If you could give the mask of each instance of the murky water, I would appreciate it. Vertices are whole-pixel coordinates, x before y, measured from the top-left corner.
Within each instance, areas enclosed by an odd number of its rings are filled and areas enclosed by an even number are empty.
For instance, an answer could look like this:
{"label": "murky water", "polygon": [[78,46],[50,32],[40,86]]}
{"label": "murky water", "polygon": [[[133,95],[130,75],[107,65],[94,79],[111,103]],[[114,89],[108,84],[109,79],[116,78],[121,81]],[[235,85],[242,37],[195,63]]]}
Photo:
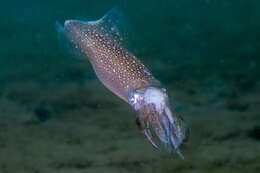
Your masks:
{"label": "murky water", "polygon": [[[147,1],[108,0],[104,1],[50,1],[10,1],[1,4],[0,16],[1,22],[0,31],[0,119],[0,172],[6,173],[21,172],[29,173],[54,172],[146,172],[162,173],[175,172],[259,172],[260,150],[260,84],[259,79],[260,71],[258,67],[260,62],[260,22],[260,3],[255,0],[215,0]],[[139,58],[152,73],[168,90],[171,106],[184,118],[190,129],[189,139],[181,149],[185,159],[180,159],[177,154],[161,152],[153,148],[138,129],[135,122],[135,111],[127,104],[104,87],[97,78],[88,60],[82,60],[71,58],[59,49],[55,22],[69,19],[96,20],[114,6],[119,6],[127,18],[127,28],[125,42],[131,52]]]}

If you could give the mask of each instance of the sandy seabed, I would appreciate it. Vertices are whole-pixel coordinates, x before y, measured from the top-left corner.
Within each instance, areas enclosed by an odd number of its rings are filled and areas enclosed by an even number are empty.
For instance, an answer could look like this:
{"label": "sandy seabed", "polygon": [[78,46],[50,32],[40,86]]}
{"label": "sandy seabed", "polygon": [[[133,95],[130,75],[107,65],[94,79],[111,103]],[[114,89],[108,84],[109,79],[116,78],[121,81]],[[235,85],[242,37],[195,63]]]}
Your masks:
{"label": "sandy seabed", "polygon": [[135,126],[135,112],[125,103],[107,90],[97,79],[88,62],[65,58],[58,50],[57,35],[55,31],[55,22],[73,18],[85,20],[99,18],[118,1],[108,0],[101,2],[95,0],[81,1],[46,1],[22,1],[1,3],[5,7],[0,10],[0,38],[1,43],[0,50],[0,173],[143,173],[182,173],[186,172],[201,173],[205,172],[216,173],[229,173],[260,172],[260,92],[259,71],[260,58],[259,5],[258,1],[229,0],[194,1],[190,0],[174,1],[125,1],[119,5],[132,19],[137,40],[133,51],[168,90],[172,106],[184,118],[190,129],[190,138],[182,149],[186,160],[181,160],[175,153],[169,154],[155,150]]}
{"label": "sandy seabed", "polygon": [[54,172],[163,172],[259,172],[260,151],[259,102],[260,95],[259,91],[260,83],[255,86],[255,92],[244,94],[232,94],[223,96],[219,88],[212,88],[205,93],[201,91],[194,81],[186,84],[187,88],[182,88],[168,86],[172,99],[178,101],[176,108],[186,121],[191,129],[190,138],[182,150],[186,160],[181,160],[175,153],[169,154],[157,151],[151,146],[137,129],[134,122],[135,113],[128,105],[110,93],[96,80],[91,80],[85,85],[74,83],[65,85],[59,88],[44,90],[42,86],[32,82],[11,84],[1,97],[0,102],[1,117],[0,128],[0,172],[6,173],[21,172],[29,173]]}

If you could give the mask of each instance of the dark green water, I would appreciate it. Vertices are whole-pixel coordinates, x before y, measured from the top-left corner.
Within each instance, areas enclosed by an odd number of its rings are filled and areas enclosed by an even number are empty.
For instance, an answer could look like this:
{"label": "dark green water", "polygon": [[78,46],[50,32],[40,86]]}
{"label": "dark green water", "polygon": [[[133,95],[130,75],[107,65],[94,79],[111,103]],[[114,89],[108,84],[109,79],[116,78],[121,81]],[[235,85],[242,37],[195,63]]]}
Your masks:
{"label": "dark green water", "polygon": [[[26,173],[73,172],[101,172],[147,172],[151,173],[192,172],[260,172],[260,83],[259,79],[260,47],[260,2],[253,0],[171,0],[165,1],[110,0],[40,1],[16,1],[2,2],[0,8],[0,156],[0,173],[22,172]],[[114,6],[119,6],[128,18],[129,30],[129,43],[131,51],[137,56],[168,89],[172,104],[190,127],[190,139],[182,150],[186,160],[182,160],[175,154],[169,154],[157,151],[149,144],[135,126],[135,113],[129,106],[106,89],[97,79],[88,61],[82,61],[64,56],[59,49],[55,24],[57,20],[62,22],[67,19],[96,20]]]}

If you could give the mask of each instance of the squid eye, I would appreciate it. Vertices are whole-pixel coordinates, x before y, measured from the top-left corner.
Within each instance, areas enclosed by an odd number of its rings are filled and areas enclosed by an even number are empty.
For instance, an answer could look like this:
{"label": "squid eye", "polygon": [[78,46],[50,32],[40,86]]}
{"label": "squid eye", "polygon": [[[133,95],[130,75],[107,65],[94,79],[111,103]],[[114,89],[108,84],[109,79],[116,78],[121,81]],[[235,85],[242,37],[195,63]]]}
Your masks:
{"label": "squid eye", "polygon": [[140,107],[141,107],[143,103],[142,104],[143,97],[142,92],[141,94],[138,90],[138,92],[131,93],[130,97],[129,98],[129,102],[135,109],[136,110],[140,109]]}
{"label": "squid eye", "polygon": [[134,96],[134,94],[130,99],[131,104],[135,104],[136,100]]}
{"label": "squid eye", "polygon": [[130,98],[129,100],[132,105],[136,105],[134,104],[138,103],[139,97],[140,96],[136,93],[134,93]]}

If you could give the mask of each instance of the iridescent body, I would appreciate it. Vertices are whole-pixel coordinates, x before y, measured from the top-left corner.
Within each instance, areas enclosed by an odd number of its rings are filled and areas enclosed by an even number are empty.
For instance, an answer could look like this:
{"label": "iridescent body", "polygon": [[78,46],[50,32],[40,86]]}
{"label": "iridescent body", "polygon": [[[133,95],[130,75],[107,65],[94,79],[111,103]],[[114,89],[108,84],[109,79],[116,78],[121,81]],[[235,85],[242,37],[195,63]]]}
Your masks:
{"label": "iridescent body", "polygon": [[102,18],[96,21],[66,20],[63,27],[57,24],[57,29],[62,41],[68,41],[68,44],[74,49],[73,52],[78,54],[82,58],[88,58],[99,79],[106,87],[132,106],[137,112],[137,123],[141,130],[150,142],[157,148],[150,131],[150,126],[152,126],[155,133],[168,150],[174,148],[181,157],[183,157],[179,150],[179,148],[186,136],[186,130],[182,119],[170,110],[167,93],[165,89],[161,87],[160,82],[154,78],[147,68],[130,52],[122,46],[122,42],[119,28],[120,22],[120,14],[118,10],[112,9]]}

